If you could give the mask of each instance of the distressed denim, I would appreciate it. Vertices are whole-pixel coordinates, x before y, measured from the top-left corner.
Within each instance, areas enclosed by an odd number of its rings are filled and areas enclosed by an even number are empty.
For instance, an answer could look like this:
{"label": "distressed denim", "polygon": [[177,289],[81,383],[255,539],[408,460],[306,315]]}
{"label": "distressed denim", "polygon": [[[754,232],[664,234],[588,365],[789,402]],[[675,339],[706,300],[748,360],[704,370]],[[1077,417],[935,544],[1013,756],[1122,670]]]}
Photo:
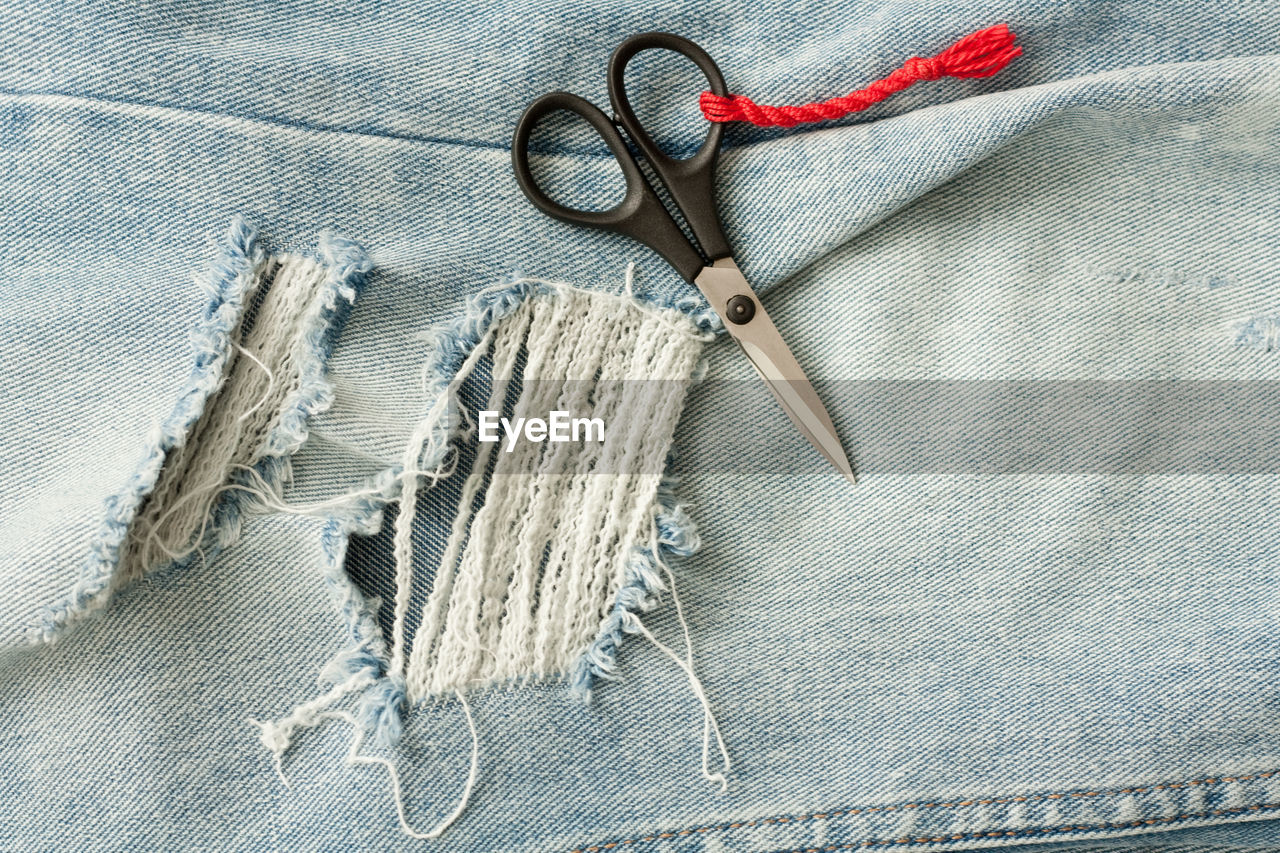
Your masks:
{"label": "distressed denim", "polygon": [[[1273,380],[1279,378],[1280,11],[1267,2],[750,3],[740,2],[266,5],[177,1],[150,5],[9,3],[0,34],[0,728],[0,849],[440,849],[464,851],[831,851],[849,849],[1280,850],[1280,576],[1280,483],[1274,473],[866,471],[859,485],[792,463],[810,452],[723,334],[705,345],[705,379],[691,386],[672,443],[674,492],[702,544],[669,549],[698,675],[733,760],[724,794],[698,773],[704,713],[685,675],[656,645],[628,632],[614,650],[618,679],[596,681],[587,704],[566,678],[515,680],[469,693],[479,768],[467,807],[440,838],[421,842],[403,834],[384,767],[345,764],[356,729],[332,718],[297,732],[276,773],[256,727],[324,694],[336,669],[370,666],[384,689],[392,497],[350,497],[393,475],[432,401],[422,377],[436,350],[422,332],[459,323],[469,297],[522,275],[616,293],[634,261],[633,293],[646,305],[680,310],[698,295],[650,252],[617,236],[570,228],[539,215],[516,190],[507,144],[520,110],[542,92],[565,88],[603,104],[607,55],[628,34],[663,28],[690,37],[716,58],[732,91],[783,104],[842,94],[982,26],[1007,21],[1025,53],[993,79],[926,82],[843,121],[787,131],[731,127],[720,163],[719,204],[737,259],[800,361],[823,388],[835,380]],[[229,496],[211,521],[218,545],[112,588],[129,524],[222,378],[230,325],[249,308],[242,274],[256,256],[314,258],[317,323],[266,473],[288,471],[287,502],[334,508],[300,516]],[[445,695],[402,708],[399,737],[367,746],[397,766],[407,821],[426,830],[456,807],[473,742],[461,704]],[[693,150],[699,80],[656,62],[637,67],[630,92],[671,150]],[[598,141],[570,136],[541,148],[549,179],[582,201],[605,203],[618,173]],[[443,550],[458,483],[423,489],[414,533],[424,554]],[[750,432],[778,462],[745,472],[705,462]],[[661,643],[683,648],[673,601],[667,593],[642,619]],[[830,410],[858,466],[855,413],[833,396]],[[420,608],[433,578],[418,573],[411,607]]]}

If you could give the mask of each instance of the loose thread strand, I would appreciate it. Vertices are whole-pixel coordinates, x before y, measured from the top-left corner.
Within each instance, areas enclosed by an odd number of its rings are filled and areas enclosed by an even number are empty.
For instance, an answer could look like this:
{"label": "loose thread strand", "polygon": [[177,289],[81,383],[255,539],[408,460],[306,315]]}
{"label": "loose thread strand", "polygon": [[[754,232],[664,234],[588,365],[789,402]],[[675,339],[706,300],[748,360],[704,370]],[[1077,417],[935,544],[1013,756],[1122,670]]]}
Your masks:
{"label": "loose thread strand", "polygon": [[[420,476],[426,475],[434,481],[441,476],[441,471],[429,472],[421,470],[419,466],[426,447],[430,444],[431,434],[439,427],[449,400],[449,393],[443,393],[431,406],[426,417],[421,420],[411,436],[405,451],[402,463],[400,500],[393,541],[396,589],[392,633],[392,651],[389,672],[392,676],[402,676],[408,653],[405,635],[405,628],[411,596],[413,580],[412,565],[413,561],[412,532],[417,505],[417,492]],[[465,380],[488,349],[492,338],[490,330],[464,361],[453,380],[460,383]]]}
{"label": "loose thread strand", "polygon": [[[727,775],[731,768],[731,763],[727,748],[718,724],[714,717],[704,689],[693,668],[693,652],[690,632],[676,588],[675,577],[668,565],[661,559],[656,520],[651,528],[650,545],[654,560],[666,576],[685,644],[686,654],[683,660],[671,649],[659,641],[637,617],[635,622],[640,632],[680,667],[689,680],[691,688],[702,707],[704,714],[701,771],[704,778],[721,786],[721,792],[727,791]],[[710,740],[713,732],[722,760],[721,770],[717,773],[710,772]]]}
{"label": "loose thread strand", "polygon": [[260,740],[273,756],[273,766],[284,787],[291,790],[292,786],[283,770],[283,756],[291,744],[294,734],[300,729],[313,727],[334,712],[327,712],[328,708],[349,694],[366,688],[376,680],[373,674],[366,670],[356,673],[321,696],[298,706],[286,717],[276,721],[263,722],[249,717],[248,722],[260,730]]}
{"label": "loose thread strand", "polygon": [[259,357],[237,342],[232,341],[231,345],[235,350],[249,359],[266,374],[268,385],[264,392],[256,403],[250,408],[237,417],[237,424],[250,417],[266,404],[276,390],[276,378],[274,374]]}
{"label": "loose thread strand", "polygon": [[715,737],[722,759],[722,772],[714,774],[704,774],[708,780],[720,784],[722,793],[727,790],[727,772],[730,767],[728,752],[719,727],[713,715],[705,691],[695,673],[679,655],[656,638],[640,619],[636,618],[634,623],[638,631],[658,649],[670,658],[687,676],[692,691],[702,706],[704,713],[704,730],[709,727]]}
{"label": "loose thread strand", "polygon": [[[681,627],[685,644],[685,660],[689,671],[693,671],[693,651],[690,630],[677,592],[674,574],[666,562],[662,560],[659,546],[658,529],[655,517],[651,527],[650,542],[651,551],[657,564],[663,571],[667,579],[678,621]],[[722,785],[722,792],[727,786],[727,774],[730,768],[730,762],[722,740],[720,744],[723,760],[723,765],[720,773],[714,775],[710,770],[710,750],[711,728],[714,722],[708,708],[704,704],[703,736],[701,762],[702,776],[709,781],[718,782]],[[717,728],[717,738],[719,741],[719,733]]]}
{"label": "loose thread strand", "polygon": [[458,803],[452,812],[447,815],[430,831],[424,832],[417,830],[409,823],[404,802],[403,790],[399,774],[394,762],[385,757],[361,754],[360,750],[364,742],[365,732],[353,715],[345,711],[331,711],[321,715],[326,718],[338,719],[350,723],[355,733],[347,758],[348,763],[358,765],[379,765],[384,767],[388,773],[399,824],[405,834],[417,840],[438,839],[464,812],[468,805],[478,777],[479,757],[479,742],[478,733],[471,710],[462,691],[455,691],[467,723],[472,742],[469,773]]}

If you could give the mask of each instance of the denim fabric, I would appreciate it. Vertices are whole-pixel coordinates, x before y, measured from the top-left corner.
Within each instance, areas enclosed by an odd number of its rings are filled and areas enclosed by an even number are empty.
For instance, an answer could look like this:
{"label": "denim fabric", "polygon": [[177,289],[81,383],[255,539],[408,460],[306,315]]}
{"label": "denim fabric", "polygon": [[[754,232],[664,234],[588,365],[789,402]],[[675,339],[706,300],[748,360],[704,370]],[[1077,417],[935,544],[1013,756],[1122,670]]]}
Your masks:
{"label": "denim fabric", "polygon": [[[190,339],[208,300],[191,276],[211,263],[234,216],[257,227],[267,248],[325,256],[329,228],[364,247],[373,267],[327,363],[335,403],[309,422],[287,497],[297,503],[331,500],[394,468],[422,412],[423,329],[457,315],[466,297],[516,272],[615,290],[633,260],[639,297],[668,306],[694,293],[651,253],[618,237],[573,229],[540,216],[515,189],[506,146],[517,115],[531,97],[561,87],[603,103],[606,57],[627,34],[668,28],[706,47],[737,92],[780,103],[844,93],[985,24],[1008,21],[1026,54],[992,80],[927,82],[840,123],[788,132],[733,128],[721,161],[720,206],[738,259],[802,364],[820,379],[1279,379],[1276,212],[1280,194],[1280,16],[1272,3],[721,3],[276,6],[178,1],[161,4],[10,4],[0,26],[0,662],[0,847],[7,849],[352,849],[734,851],[877,849],[1263,850],[1280,850],[1279,483],[1274,475],[883,474],[849,484],[785,464],[808,451],[761,386],[751,407],[725,402],[751,368],[723,337],[708,346],[708,380],[692,390],[675,441],[679,490],[700,530],[702,549],[674,563],[701,677],[735,761],[726,795],[699,778],[701,711],[683,675],[649,643],[629,635],[620,652],[621,681],[600,685],[586,706],[558,680],[480,690],[470,700],[480,741],[480,775],[467,810],[441,840],[415,843],[401,834],[384,771],[343,765],[352,732],[335,721],[301,733],[283,762],[293,789],[281,786],[248,718],[275,718],[316,696],[316,675],[359,637],[345,554],[376,550],[330,519],[278,513],[246,517],[227,548],[133,582],[94,617],[56,628],[97,560],[105,523],[192,383]],[[455,806],[471,742],[458,704],[442,699],[409,710],[395,757],[411,821],[426,828]],[[645,64],[630,90],[673,151],[693,145],[698,82],[673,65]],[[541,142],[545,168],[574,193],[598,199],[617,171],[597,142]],[[778,470],[744,474],[698,464],[747,429],[768,437]],[[681,638],[669,601],[645,622],[670,645]],[[442,542],[449,516],[430,504],[420,535]]]}

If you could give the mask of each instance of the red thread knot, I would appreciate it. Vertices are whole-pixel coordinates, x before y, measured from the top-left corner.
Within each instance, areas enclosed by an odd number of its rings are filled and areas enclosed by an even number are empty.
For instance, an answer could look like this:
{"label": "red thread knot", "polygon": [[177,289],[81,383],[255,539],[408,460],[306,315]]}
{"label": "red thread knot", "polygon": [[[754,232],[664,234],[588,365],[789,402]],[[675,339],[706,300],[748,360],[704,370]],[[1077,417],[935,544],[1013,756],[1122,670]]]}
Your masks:
{"label": "red thread knot", "polygon": [[936,57],[923,58],[919,57],[911,57],[904,62],[903,68],[911,77],[921,81],[933,81],[939,79],[945,75],[946,69],[943,61]]}
{"label": "red thread knot", "polygon": [[715,122],[747,121],[758,126],[775,126],[790,127],[796,124],[836,119],[867,108],[919,81],[934,81],[946,76],[961,78],[979,78],[995,74],[1021,53],[1021,48],[1014,44],[1016,37],[1004,23],[967,35],[933,57],[910,57],[900,68],[889,75],[845,96],[798,106],[764,106],[742,95],[720,96],[710,92],[702,92],[699,104],[706,119]]}

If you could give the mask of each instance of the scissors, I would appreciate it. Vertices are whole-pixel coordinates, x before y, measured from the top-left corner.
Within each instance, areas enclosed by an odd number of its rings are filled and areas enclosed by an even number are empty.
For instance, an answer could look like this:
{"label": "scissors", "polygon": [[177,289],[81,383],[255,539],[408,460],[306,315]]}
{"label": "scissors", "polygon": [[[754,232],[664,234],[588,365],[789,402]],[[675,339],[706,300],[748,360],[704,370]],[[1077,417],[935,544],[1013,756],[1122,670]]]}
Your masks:
{"label": "scissors", "polygon": [[[616,118],[611,120],[599,108],[579,96],[561,90],[542,96],[527,106],[516,127],[512,147],[513,168],[520,190],[543,213],[567,223],[616,232],[632,238],[655,250],[687,281],[697,286],[796,427],[822,456],[851,482],[857,482],[827,410],[736,264],[716,210],[714,178],[724,125],[715,122],[695,155],[682,160],[667,157],[640,124],[625,93],[624,74],[627,63],[641,50],[658,49],[673,51],[691,60],[706,77],[713,93],[724,96],[728,92],[723,75],[707,53],[691,41],[670,33],[652,32],[629,37],[612,53],[607,72],[609,96]],[[586,211],[563,206],[546,195],[538,186],[530,168],[528,146],[535,124],[555,111],[567,111],[585,120],[602,138],[618,162],[626,183],[625,195],[618,205],[605,211]],[[690,240],[644,176],[623,131],[647,161],[692,232]]]}

